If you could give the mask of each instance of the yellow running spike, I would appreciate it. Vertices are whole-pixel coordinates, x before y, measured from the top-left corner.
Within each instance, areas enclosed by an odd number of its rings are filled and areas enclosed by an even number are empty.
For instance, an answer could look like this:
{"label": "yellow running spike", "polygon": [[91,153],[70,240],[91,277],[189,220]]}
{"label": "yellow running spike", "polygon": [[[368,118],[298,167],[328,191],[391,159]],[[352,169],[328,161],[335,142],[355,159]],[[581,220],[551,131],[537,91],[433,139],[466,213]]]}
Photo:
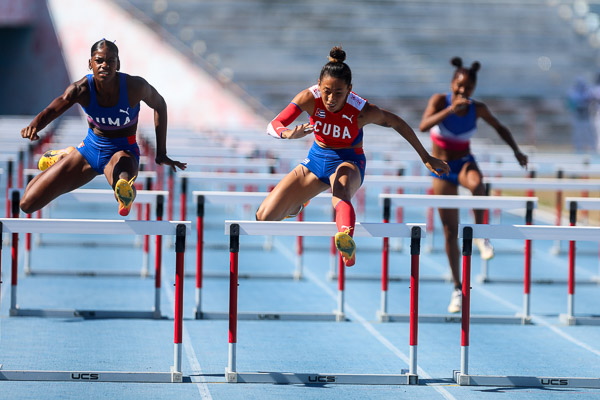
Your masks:
{"label": "yellow running spike", "polygon": [[76,148],[70,145],[68,148],[57,150],[49,150],[44,153],[40,159],[38,163],[38,168],[42,171],[44,171],[61,159],[64,156],[68,154]]}
{"label": "yellow running spike", "polygon": [[122,216],[127,216],[129,213],[132,205],[135,198],[136,192],[135,185],[134,187],[133,183],[137,177],[135,175],[131,180],[119,179],[115,186],[115,195],[117,200],[119,204],[119,214]]}
{"label": "yellow running spike", "polygon": [[344,231],[336,233],[335,238],[335,243],[336,247],[340,252],[344,260],[345,265],[348,267],[355,265],[355,251],[356,247],[353,239],[350,235],[350,228]]}

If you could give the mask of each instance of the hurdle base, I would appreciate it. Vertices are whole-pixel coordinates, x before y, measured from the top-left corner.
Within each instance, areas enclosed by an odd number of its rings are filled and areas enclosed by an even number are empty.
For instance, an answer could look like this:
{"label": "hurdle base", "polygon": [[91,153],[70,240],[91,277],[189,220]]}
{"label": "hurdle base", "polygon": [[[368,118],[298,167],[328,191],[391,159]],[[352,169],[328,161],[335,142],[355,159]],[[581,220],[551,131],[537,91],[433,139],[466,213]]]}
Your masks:
{"label": "hurdle base", "polygon": [[461,374],[460,371],[454,371],[454,379],[457,384],[461,386],[483,386],[506,387],[520,387],[561,388],[600,388],[600,378],[584,378],[562,377],[547,377],[525,376],[503,376],[481,375],[475,375]]}
{"label": "hurdle base", "polygon": [[[283,321],[345,321],[344,315],[337,313],[313,313],[291,312],[237,312],[238,320],[260,320]],[[218,320],[229,320],[229,312],[206,312],[195,310],[195,319]]]}
{"label": "hurdle base", "polygon": [[[301,280],[302,276],[298,277],[298,275],[295,271],[294,273],[238,273],[238,279],[268,279],[279,280],[277,279],[286,280]],[[209,271],[207,272],[203,272],[203,278],[208,278],[229,279],[230,277],[229,272],[225,273],[213,271]],[[184,274],[185,278],[196,277],[196,272],[192,272]]]}
{"label": "hurdle base", "polygon": [[[352,280],[379,281],[381,281],[381,275],[374,274],[372,275],[362,274],[358,275],[346,274],[345,279],[349,281]],[[421,282],[444,283],[448,283],[452,281],[450,274],[446,276],[427,276],[419,277],[419,281]],[[408,276],[389,276],[388,279],[389,282],[410,282],[412,277]],[[337,273],[329,273],[327,276],[329,280],[337,280],[338,278]]]}
{"label": "hurdle base", "polygon": [[31,370],[3,370],[0,363],[0,381],[58,381],[81,382],[121,382],[144,383],[179,383],[183,382],[183,376],[181,372],[141,372],[89,371],[85,370],[71,371],[53,371]]}
{"label": "hurdle base", "polygon": [[391,322],[390,319],[390,314],[383,312],[380,310],[379,309],[376,313],[376,318],[378,322]]}
{"label": "hurdle base", "polygon": [[[477,283],[487,283],[494,284],[492,283],[509,284],[516,284],[523,285],[523,279],[513,278],[491,278],[487,276],[480,275],[476,277]],[[549,285],[556,284],[565,285],[569,282],[565,279],[557,279],[550,278],[546,279],[532,279],[530,284],[543,285]],[[576,281],[576,285],[592,284],[596,285],[600,284],[598,278],[593,277],[588,280],[583,280],[581,279]]]}
{"label": "hurdle base", "polygon": [[418,385],[418,376],[413,374],[404,373],[399,375],[377,374],[330,374],[316,373],[312,374],[308,373],[274,372],[233,372],[226,368],[225,375],[227,383],[255,383],[278,384],[298,384],[313,385],[336,384],[367,385]]}
{"label": "hurdle base", "polygon": [[171,380],[172,383],[182,383],[183,381],[183,376],[182,372],[176,370],[174,366],[171,366],[170,368]]}
{"label": "hurdle base", "polygon": [[75,270],[32,270],[30,269],[24,273],[28,276],[64,276],[97,277],[128,277],[149,278],[151,275],[142,271],[97,271]]}
{"label": "hurdle base", "polygon": [[559,314],[559,321],[564,324],[569,326],[578,325],[591,325],[600,326],[600,316],[570,316],[566,314]]}
{"label": "hurdle base", "polygon": [[[483,324],[510,324],[525,325],[532,324],[531,318],[518,315],[512,316],[479,315],[478,315],[470,315],[470,323]],[[423,314],[419,316],[419,323],[461,323],[461,315],[459,314],[454,315],[450,314]],[[410,322],[410,314],[391,314],[378,311],[375,316],[379,322]]]}
{"label": "hurdle base", "polygon": [[105,319],[117,319],[121,318],[140,319],[162,319],[163,317],[160,311],[146,311],[92,310],[64,309],[28,309],[12,308],[8,311],[10,316],[40,317],[61,318]]}

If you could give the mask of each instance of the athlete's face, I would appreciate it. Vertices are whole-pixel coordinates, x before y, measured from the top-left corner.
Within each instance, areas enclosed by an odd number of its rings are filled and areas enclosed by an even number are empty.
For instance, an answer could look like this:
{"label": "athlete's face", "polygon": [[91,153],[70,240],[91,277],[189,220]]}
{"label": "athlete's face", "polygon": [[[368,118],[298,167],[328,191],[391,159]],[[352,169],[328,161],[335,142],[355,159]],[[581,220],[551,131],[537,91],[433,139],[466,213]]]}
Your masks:
{"label": "athlete's face", "polygon": [[108,80],[114,78],[120,66],[118,55],[112,51],[106,46],[104,46],[94,52],[89,62],[89,67],[93,72],[94,78],[100,81]]}
{"label": "athlete's face", "polygon": [[455,97],[462,97],[467,98],[471,96],[475,88],[475,84],[473,82],[468,76],[469,75],[464,73],[460,73],[451,81],[451,90]]}
{"label": "athlete's face", "polygon": [[347,97],[351,90],[352,85],[347,85],[343,80],[326,75],[321,79],[319,81],[319,88],[321,92],[321,97],[327,111],[334,113],[340,111],[345,105]]}

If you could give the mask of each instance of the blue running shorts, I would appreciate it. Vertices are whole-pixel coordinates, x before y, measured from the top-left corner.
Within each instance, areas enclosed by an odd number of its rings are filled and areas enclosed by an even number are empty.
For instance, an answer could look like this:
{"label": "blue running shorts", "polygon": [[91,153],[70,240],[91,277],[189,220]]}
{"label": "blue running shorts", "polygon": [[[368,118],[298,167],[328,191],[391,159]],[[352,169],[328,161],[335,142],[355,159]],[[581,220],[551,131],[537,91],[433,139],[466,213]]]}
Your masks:
{"label": "blue running shorts", "polygon": [[361,185],[364,180],[366,165],[366,158],[362,148],[338,149],[326,149],[321,147],[314,141],[306,159],[300,163],[305,166],[323,182],[330,186],[330,176],[335,173],[338,166],[344,162],[350,162],[356,165],[359,169],[361,176]]}
{"label": "blue running shorts", "polygon": [[459,185],[458,176],[463,167],[467,163],[475,163],[475,157],[471,153],[457,160],[446,161],[450,168],[450,173],[441,176],[437,176],[432,171],[431,174],[433,177],[447,181],[457,186]]}
{"label": "blue running shorts", "polygon": [[86,137],[82,143],[76,148],[95,171],[99,174],[103,174],[105,167],[116,152],[121,151],[127,151],[136,157],[138,164],[140,153],[136,140],[136,135],[119,138],[107,138],[96,135],[90,127]]}

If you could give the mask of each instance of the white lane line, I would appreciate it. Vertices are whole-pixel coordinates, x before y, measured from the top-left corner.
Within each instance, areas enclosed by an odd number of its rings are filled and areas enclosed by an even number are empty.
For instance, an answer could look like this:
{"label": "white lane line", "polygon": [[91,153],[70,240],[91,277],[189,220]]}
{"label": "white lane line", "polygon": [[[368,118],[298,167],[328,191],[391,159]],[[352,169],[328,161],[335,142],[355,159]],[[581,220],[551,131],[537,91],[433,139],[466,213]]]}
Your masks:
{"label": "white lane line", "polygon": [[[408,356],[401,351],[388,340],[384,337],[366,320],[355,311],[346,301],[344,305],[344,312],[349,315],[352,319],[357,321],[374,337],[394,354],[401,359],[408,365],[410,361]],[[324,283],[308,268],[304,265],[303,271],[306,276],[312,282],[321,288],[332,298],[337,302],[338,295],[329,287]],[[287,247],[276,241],[275,245],[279,251],[283,253],[292,263],[295,263],[296,257],[294,253]],[[457,400],[447,390],[439,386],[432,385],[430,386],[448,400]],[[417,366],[418,376],[427,379],[433,378],[425,371],[421,367]]]}
{"label": "white lane line", "polygon": [[[8,293],[8,288],[10,280],[8,278],[7,273],[4,273],[4,281],[0,275],[0,280],[3,280],[2,281],[0,295],[0,313],[2,309],[2,305],[5,304],[5,299],[7,291]],[[0,316],[0,344],[2,341],[2,322],[3,318],[1,314]],[[0,241],[1,239],[1,233],[0,235]]]}
{"label": "white lane line", "polygon": [[[534,322],[544,326],[570,342],[600,357],[600,351],[582,342],[566,333],[555,326],[554,326],[546,319],[540,316],[532,314],[531,316],[533,321]],[[507,301],[485,289],[479,286],[475,286],[474,289],[480,292],[486,296],[496,301],[517,312],[523,311],[521,310],[523,309]]]}
{"label": "white lane line", "polygon": [[[202,399],[209,400],[213,399],[209,390],[196,354],[192,345],[192,342],[184,323],[183,328],[183,345],[185,352],[185,354],[192,370],[192,374],[191,379],[196,385]],[[163,285],[166,289],[166,294],[172,310],[175,306],[175,294],[172,287],[173,283],[168,280],[167,278],[163,277]]]}
{"label": "white lane line", "polygon": [[[544,326],[570,342],[596,355],[600,356],[600,351],[582,342],[561,330],[555,326],[552,325],[547,319],[535,314],[531,314],[532,321]],[[472,282],[472,288],[489,298],[516,312],[522,312],[522,307],[509,302],[484,288],[479,284]],[[440,264],[429,259],[424,263],[431,264]]]}
{"label": "white lane line", "polygon": [[[2,312],[2,307],[5,303],[6,299],[6,295],[8,292],[10,284],[10,280],[7,267],[3,271],[3,276],[0,276],[0,280],[2,280],[2,284],[0,284],[0,314]],[[2,341],[2,323],[3,317],[0,315],[0,344]],[[4,235],[0,232],[0,241],[4,241]],[[1,246],[6,243],[0,243],[0,247]],[[0,251],[0,257],[2,254]],[[7,263],[6,265],[11,265]]]}

